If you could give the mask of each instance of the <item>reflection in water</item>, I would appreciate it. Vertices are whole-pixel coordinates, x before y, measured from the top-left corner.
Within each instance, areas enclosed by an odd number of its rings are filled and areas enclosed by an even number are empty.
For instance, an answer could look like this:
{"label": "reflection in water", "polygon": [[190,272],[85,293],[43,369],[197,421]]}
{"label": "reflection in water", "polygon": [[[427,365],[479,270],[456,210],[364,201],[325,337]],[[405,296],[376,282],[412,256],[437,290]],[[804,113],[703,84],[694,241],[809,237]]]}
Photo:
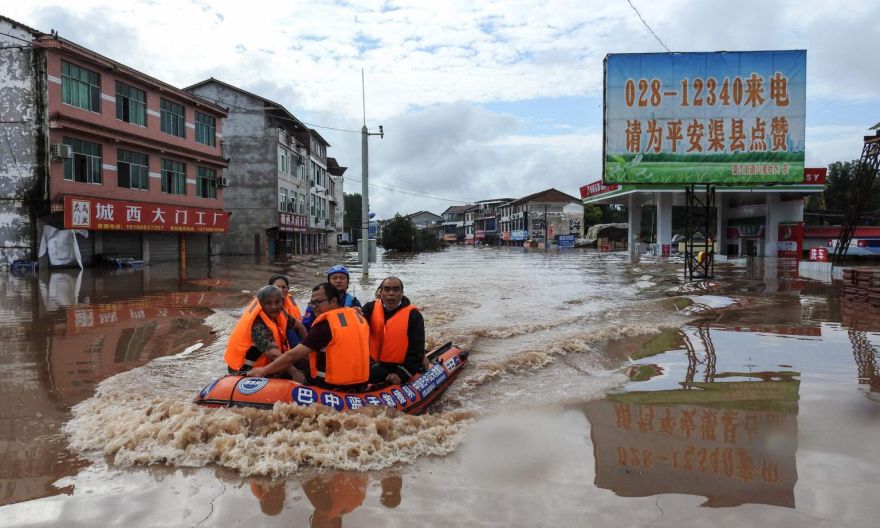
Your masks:
{"label": "reflection in water", "polygon": [[342,517],[351,512],[363,503],[366,496],[367,476],[362,474],[338,472],[334,472],[315,476],[302,484],[303,490],[314,508],[314,511],[310,518],[310,528],[337,528],[342,526]]}
{"label": "reflection in water", "polygon": [[865,303],[859,302],[851,296],[844,296],[840,298],[841,304],[841,324],[848,329],[848,336],[852,346],[854,358],[858,368],[859,384],[867,385],[870,392],[880,392],[880,354],[875,346],[870,342],[868,333],[880,331],[880,309]]}
{"label": "reflection in water", "polygon": [[[368,476],[366,474],[336,471],[307,476],[300,484],[313,509],[309,517],[310,528],[338,528],[342,526],[343,517],[362,505],[367,495]],[[258,499],[262,513],[268,516],[276,516],[284,510],[286,495],[286,481],[257,477],[248,480],[252,494]],[[380,482],[381,486],[380,502],[385,508],[394,509],[400,504],[403,477],[397,473],[383,475]]]}
{"label": "reflection in water", "polygon": [[[683,328],[688,367],[678,389],[624,392],[585,405],[585,412],[591,424],[596,468],[596,486],[614,491],[619,496],[638,497],[668,493],[683,493],[708,497],[705,506],[733,506],[749,503],[794,507],[794,485],[797,479],[796,463],[798,395],[799,383],[794,372],[716,372],[716,352],[707,324]],[[702,370],[702,381],[694,381]]]}
{"label": "reflection in water", "polygon": [[[155,293],[147,270],[56,270],[24,277],[3,276],[5,294],[0,300],[0,351],[7,367],[5,375],[0,375],[0,396],[6,404],[0,412],[5,448],[3,468],[0,472],[0,504],[8,504],[71,490],[52,486],[59,478],[79,471],[87,463],[68,451],[64,437],[57,432],[68,418],[68,408],[93,395],[96,384],[117,373],[128,371],[159,357],[180,352],[196,343],[209,343],[213,338],[209,327],[202,323],[210,307],[223,305],[230,294],[211,290],[163,292]],[[188,288],[176,280],[174,289]]]}

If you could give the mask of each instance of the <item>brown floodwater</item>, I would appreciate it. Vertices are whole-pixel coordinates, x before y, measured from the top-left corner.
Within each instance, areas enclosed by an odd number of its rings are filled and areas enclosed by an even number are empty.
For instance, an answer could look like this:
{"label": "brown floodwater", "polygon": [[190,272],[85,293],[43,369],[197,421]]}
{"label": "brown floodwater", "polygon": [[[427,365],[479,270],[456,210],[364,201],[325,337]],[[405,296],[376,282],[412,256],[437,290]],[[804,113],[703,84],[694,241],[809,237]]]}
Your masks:
{"label": "brown floodwater", "polygon": [[344,415],[328,409],[279,405],[273,410],[199,408],[190,402],[202,387],[225,372],[221,354],[240,309],[273,272],[288,272],[300,305],[328,266],[340,260],[357,270],[353,254],[296,257],[276,262],[239,258],[129,270],[68,270],[0,276],[0,351],[4,359],[0,440],[5,455],[0,477],[0,526],[204,526],[263,525],[308,526],[448,525],[505,526],[689,526],[709,522],[716,526],[874,526],[880,467],[873,452],[880,433],[880,310],[845,300],[838,285],[801,279],[756,261],[745,267],[723,266],[712,281],[685,285],[676,262],[630,262],[622,255],[587,251],[454,248],[435,254],[382,256],[366,279],[354,272],[351,290],[365,302],[384,275],[401,276],[408,295],[424,314],[429,345],[452,341],[471,352],[470,365],[426,416],[412,417],[374,409]]}

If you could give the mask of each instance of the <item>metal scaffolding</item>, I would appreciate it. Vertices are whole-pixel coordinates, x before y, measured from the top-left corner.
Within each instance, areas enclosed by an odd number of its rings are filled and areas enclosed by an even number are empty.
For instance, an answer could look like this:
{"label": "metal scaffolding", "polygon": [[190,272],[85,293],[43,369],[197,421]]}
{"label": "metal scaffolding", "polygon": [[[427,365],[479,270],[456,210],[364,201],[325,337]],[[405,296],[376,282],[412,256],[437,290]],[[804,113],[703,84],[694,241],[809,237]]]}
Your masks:
{"label": "metal scaffolding", "polygon": [[856,169],[855,180],[851,189],[849,199],[850,207],[846,210],[845,218],[832,259],[835,266],[839,266],[845,258],[856,228],[860,222],[869,198],[871,189],[878,172],[878,164],[880,164],[880,129],[875,136],[865,136],[862,154]]}

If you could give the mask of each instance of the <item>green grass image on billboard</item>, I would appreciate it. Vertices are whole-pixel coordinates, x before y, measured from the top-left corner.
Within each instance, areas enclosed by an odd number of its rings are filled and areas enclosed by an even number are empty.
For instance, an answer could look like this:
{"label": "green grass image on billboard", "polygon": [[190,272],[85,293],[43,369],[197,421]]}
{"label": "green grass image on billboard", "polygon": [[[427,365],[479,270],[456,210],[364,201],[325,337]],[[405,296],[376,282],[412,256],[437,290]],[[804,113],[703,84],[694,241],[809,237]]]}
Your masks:
{"label": "green grass image on billboard", "polygon": [[[604,180],[606,184],[635,184],[714,183],[732,184],[773,183],[799,183],[803,182],[804,152],[755,152],[751,153],[688,154],[661,153],[657,154],[610,154],[606,156]],[[779,174],[734,174],[733,169],[736,164],[743,173],[748,166],[767,168],[778,167]],[[783,166],[787,166],[787,173],[783,173]]]}

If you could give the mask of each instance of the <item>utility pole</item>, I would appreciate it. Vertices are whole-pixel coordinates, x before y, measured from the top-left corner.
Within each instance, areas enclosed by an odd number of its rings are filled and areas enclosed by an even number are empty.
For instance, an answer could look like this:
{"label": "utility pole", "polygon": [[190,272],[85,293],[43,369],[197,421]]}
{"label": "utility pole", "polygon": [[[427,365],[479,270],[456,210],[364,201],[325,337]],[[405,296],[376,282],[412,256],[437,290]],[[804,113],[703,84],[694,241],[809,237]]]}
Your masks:
{"label": "utility pole", "polygon": [[361,130],[362,138],[362,223],[361,255],[362,276],[366,278],[369,272],[369,251],[370,247],[369,236],[369,207],[368,184],[369,174],[368,151],[368,137],[371,135],[379,135],[382,139],[384,135],[383,127],[380,124],[378,133],[370,133],[366,125],[365,98],[364,72],[362,68],[362,92],[363,114],[363,125]]}

